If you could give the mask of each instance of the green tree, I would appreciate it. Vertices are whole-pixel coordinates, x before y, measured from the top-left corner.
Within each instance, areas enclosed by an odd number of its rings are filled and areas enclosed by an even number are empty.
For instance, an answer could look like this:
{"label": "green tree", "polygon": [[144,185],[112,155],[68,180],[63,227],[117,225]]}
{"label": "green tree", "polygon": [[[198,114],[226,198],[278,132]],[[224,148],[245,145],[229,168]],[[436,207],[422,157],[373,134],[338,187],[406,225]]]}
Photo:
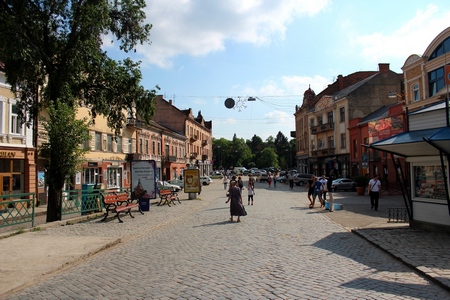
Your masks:
{"label": "green tree", "polygon": [[259,159],[257,162],[257,164],[259,167],[263,167],[278,166],[278,157],[273,148],[272,147],[268,147],[264,149],[263,150]]}
{"label": "green tree", "polygon": [[[123,0],[119,1],[97,0],[36,0],[32,1],[14,0],[0,0],[0,60],[4,63],[7,80],[11,85],[13,92],[20,95],[21,120],[28,125],[36,119],[41,108],[51,108],[56,113],[67,108],[74,110],[79,106],[89,107],[93,118],[99,115],[105,115],[109,126],[118,136],[128,116],[123,112],[137,111],[140,118],[149,123],[154,111],[154,100],[157,88],[149,91],[140,86],[142,76],[139,68],[139,64],[128,59],[117,62],[108,57],[106,52],[102,50],[103,38],[110,37],[119,43],[119,48],[126,52],[135,49],[137,43],[149,42],[151,24],[145,24],[145,0]],[[59,220],[60,200],[59,195],[64,181],[54,179],[59,175],[64,179],[70,175],[69,168],[63,168],[64,172],[60,173],[58,163],[75,164],[75,161],[66,161],[54,156],[61,154],[54,149],[61,146],[55,142],[67,143],[68,139],[54,141],[54,135],[49,135],[50,159],[48,169],[50,176],[49,189],[47,222]],[[77,152],[77,146],[72,149]]]}

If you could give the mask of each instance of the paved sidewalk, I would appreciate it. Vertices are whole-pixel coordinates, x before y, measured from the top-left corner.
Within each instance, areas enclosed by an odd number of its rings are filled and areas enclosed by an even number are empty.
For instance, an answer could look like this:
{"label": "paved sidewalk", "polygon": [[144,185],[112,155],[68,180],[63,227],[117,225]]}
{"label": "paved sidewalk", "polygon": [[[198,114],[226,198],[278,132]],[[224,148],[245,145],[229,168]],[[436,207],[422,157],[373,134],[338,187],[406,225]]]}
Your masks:
{"label": "paved sidewalk", "polygon": [[[449,234],[427,232],[410,229],[405,223],[388,223],[388,207],[404,207],[402,196],[385,196],[380,199],[380,206],[378,211],[371,211],[368,196],[358,196],[352,192],[335,193],[335,203],[343,204],[343,210],[336,210],[332,212],[315,207],[311,212],[323,215],[336,223],[362,237],[379,247],[433,281],[446,289],[450,291],[450,238]],[[90,237],[81,236],[75,237],[45,236],[45,240],[38,238],[39,232],[30,232],[2,238],[11,235],[11,231],[0,234],[0,261],[4,262],[0,268],[0,286],[9,288],[0,293],[0,298],[8,293],[31,285],[46,276],[63,269],[100,251],[113,246],[125,239],[99,235]],[[45,206],[35,210],[40,217],[34,228],[45,229],[51,227],[65,226],[71,223],[79,222],[86,219],[86,217],[45,224]],[[294,187],[293,192],[299,193],[299,207],[307,208],[308,202],[303,187]],[[164,215],[154,216],[155,212],[151,212],[154,218],[161,218],[161,222],[168,222]],[[205,200],[208,196],[208,189],[204,189],[201,197]],[[283,184],[277,184],[279,189],[288,189]],[[111,226],[116,226],[116,220],[110,220]],[[134,222],[130,218],[126,217],[124,222]],[[165,214],[167,210],[158,210],[158,213]]]}

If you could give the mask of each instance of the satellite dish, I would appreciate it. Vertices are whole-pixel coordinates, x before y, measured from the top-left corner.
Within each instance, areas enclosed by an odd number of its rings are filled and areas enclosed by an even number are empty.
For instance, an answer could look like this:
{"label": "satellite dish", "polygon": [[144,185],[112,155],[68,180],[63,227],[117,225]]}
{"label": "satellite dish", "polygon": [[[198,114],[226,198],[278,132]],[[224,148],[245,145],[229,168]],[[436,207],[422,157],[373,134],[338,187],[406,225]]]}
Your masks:
{"label": "satellite dish", "polygon": [[226,108],[230,109],[234,107],[235,106],[235,102],[234,99],[230,98],[228,98],[224,101],[226,102],[224,103]]}

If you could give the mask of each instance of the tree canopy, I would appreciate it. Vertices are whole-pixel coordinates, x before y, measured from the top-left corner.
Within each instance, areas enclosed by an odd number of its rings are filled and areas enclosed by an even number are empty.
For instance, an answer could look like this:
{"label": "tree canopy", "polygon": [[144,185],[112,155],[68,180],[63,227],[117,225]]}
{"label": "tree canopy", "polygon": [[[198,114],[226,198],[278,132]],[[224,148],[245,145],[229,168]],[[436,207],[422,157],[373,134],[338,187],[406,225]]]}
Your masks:
{"label": "tree canopy", "polygon": [[[0,0],[0,61],[4,63],[6,77],[14,92],[20,97],[18,105],[21,109],[20,118],[28,125],[36,118],[42,108],[53,108],[56,114],[61,109],[75,109],[80,106],[89,107],[93,120],[98,114],[106,117],[108,126],[118,135],[123,127],[130,111],[138,112],[140,118],[149,123],[154,111],[154,99],[158,88],[147,90],[139,85],[142,77],[139,67],[140,63],[127,59],[117,62],[110,58],[102,48],[104,41],[111,40],[117,44],[120,49],[126,52],[135,49],[137,44],[149,42],[151,25],[145,23],[145,0],[120,0],[115,1],[103,0],[36,0],[32,1],[16,0]],[[48,213],[47,221],[55,221],[59,216],[55,213],[58,209],[57,191],[61,190],[60,182],[49,181]],[[58,160],[53,156],[48,167],[50,180],[58,174]],[[49,135],[49,144],[54,146],[55,140]],[[51,155],[65,155],[63,152]]]}

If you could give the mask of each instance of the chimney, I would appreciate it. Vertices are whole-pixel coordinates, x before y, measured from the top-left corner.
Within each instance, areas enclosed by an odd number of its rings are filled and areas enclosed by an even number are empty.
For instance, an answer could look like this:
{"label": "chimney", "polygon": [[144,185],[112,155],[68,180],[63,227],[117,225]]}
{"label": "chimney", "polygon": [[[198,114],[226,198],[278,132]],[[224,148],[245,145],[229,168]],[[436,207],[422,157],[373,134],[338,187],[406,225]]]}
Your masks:
{"label": "chimney", "polygon": [[391,64],[387,63],[379,63],[379,72],[382,74],[387,74],[390,70],[389,65]]}
{"label": "chimney", "polygon": [[342,75],[338,75],[338,86],[339,90],[343,90],[344,88],[344,79]]}
{"label": "chimney", "polygon": [[169,103],[172,107],[172,100],[169,100]]}

